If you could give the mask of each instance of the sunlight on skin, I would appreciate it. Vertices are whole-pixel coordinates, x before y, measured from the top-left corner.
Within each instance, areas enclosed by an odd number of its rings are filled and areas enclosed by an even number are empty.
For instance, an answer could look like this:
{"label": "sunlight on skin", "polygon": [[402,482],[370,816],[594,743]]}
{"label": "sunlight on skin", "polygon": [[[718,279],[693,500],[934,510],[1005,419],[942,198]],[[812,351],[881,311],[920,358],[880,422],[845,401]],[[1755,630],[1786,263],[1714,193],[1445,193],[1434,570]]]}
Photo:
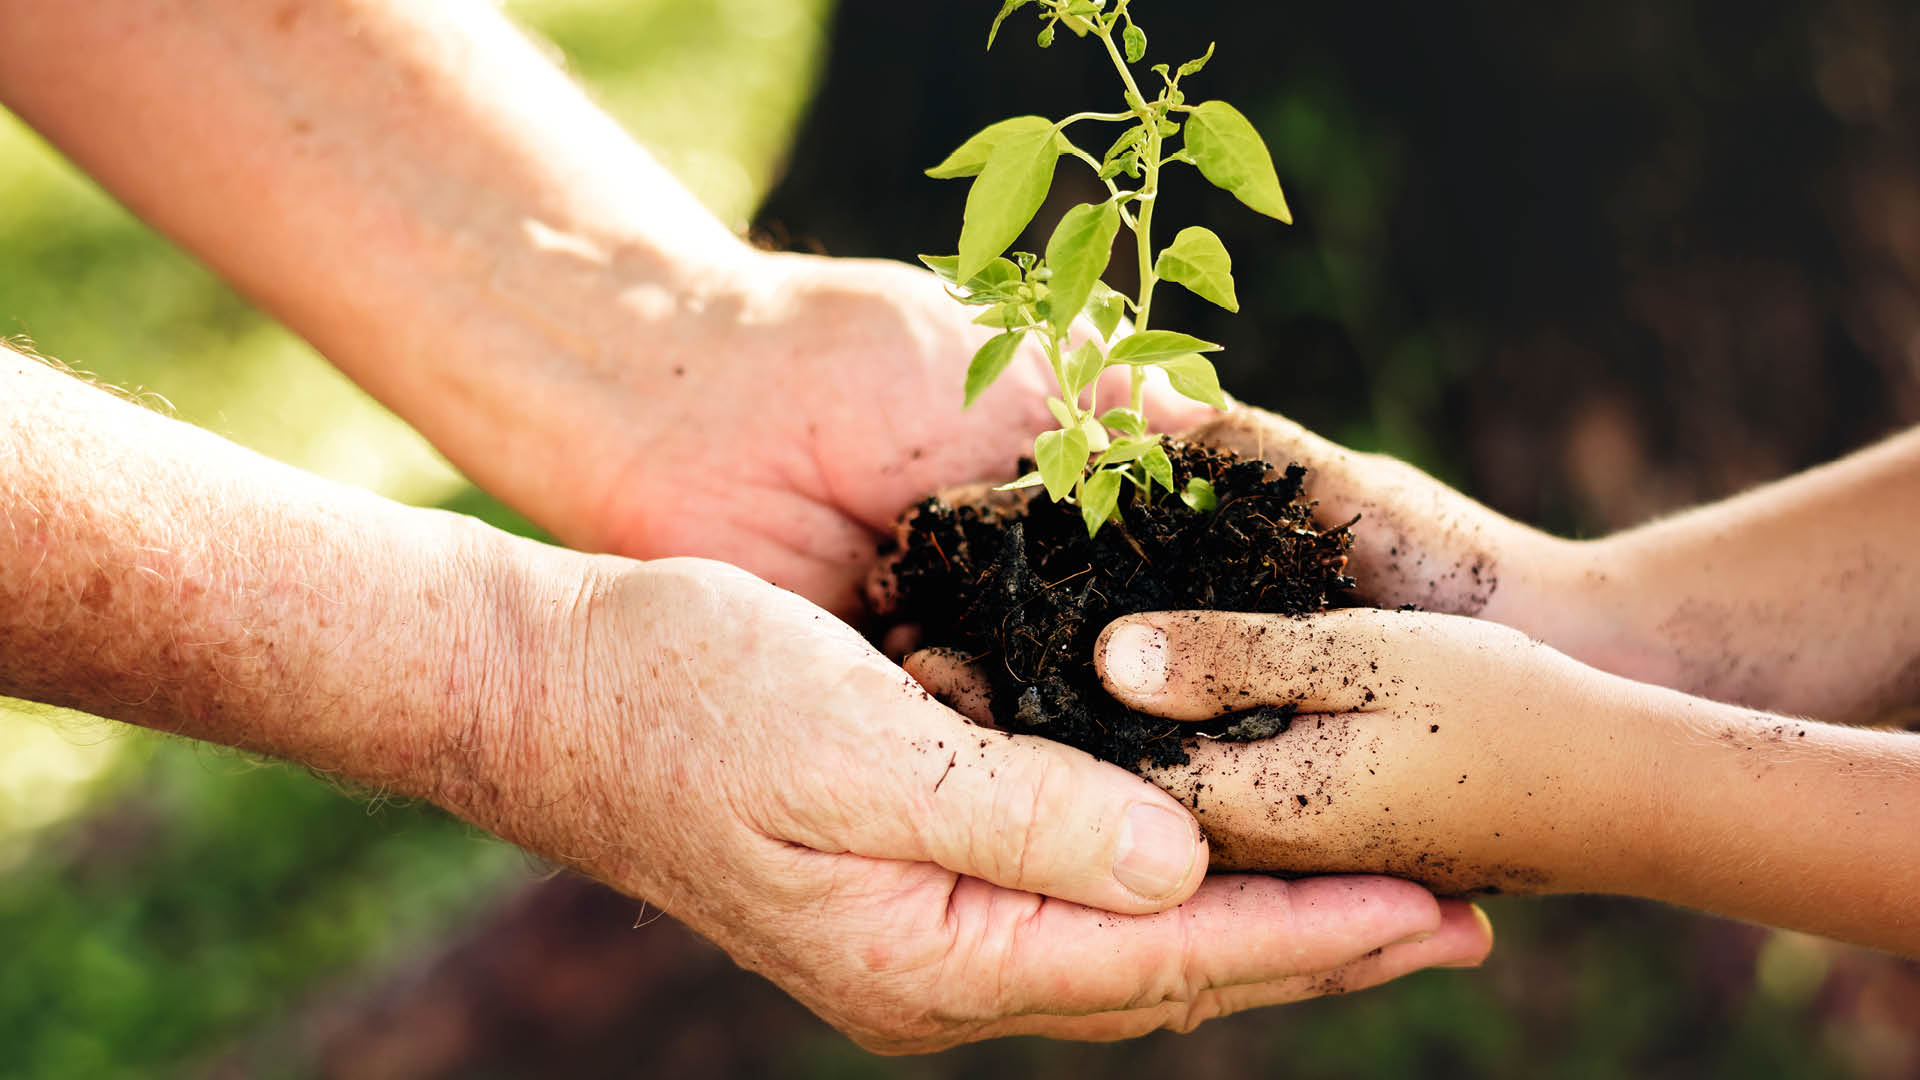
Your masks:
{"label": "sunlight on skin", "polygon": [[[27,335],[40,350],[114,384],[160,395],[177,416],[313,473],[422,506],[444,503],[465,488],[465,481],[426,441],[287,332],[117,205],[13,116],[0,112],[0,336]],[[740,229],[772,182],[816,76],[831,4],[823,0],[716,0],[703,4],[658,0],[510,0],[508,10],[553,43],[569,67],[723,222]],[[0,875],[28,857],[34,836],[86,809],[111,783],[112,767],[155,735],[129,729],[109,739],[93,719],[0,698]]]}

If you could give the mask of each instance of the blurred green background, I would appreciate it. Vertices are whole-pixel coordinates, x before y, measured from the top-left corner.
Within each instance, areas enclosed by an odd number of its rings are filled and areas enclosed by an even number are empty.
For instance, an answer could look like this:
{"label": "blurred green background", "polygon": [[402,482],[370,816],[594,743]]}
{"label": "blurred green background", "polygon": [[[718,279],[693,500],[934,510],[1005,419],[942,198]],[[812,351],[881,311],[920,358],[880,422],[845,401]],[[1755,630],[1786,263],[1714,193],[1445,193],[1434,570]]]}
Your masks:
{"label": "blurred green background", "polygon": [[[1230,387],[1353,444],[1403,454],[1514,515],[1574,533],[1600,532],[1829,457],[1920,417],[1920,105],[1909,63],[1920,17],[1896,0],[1753,4],[1632,2],[1564,8],[1503,1],[1279,11],[1268,5],[1143,4],[1156,56],[1180,59],[1226,37],[1203,91],[1235,100],[1270,137],[1301,226],[1267,226],[1199,187],[1175,193],[1233,246],[1247,317],[1214,326],[1198,303],[1168,314],[1233,347],[1222,364]],[[1920,971],[1877,955],[1633,903],[1598,900],[1493,903],[1502,948],[1483,972],[1422,974],[1377,992],[1265,1012],[1111,1049],[1015,1040],[902,1062],[869,1057],[671,923],[574,879],[552,879],[513,851],[423,808],[373,804],[299,771],[46,709],[0,706],[0,1077],[537,1075],[966,1076],[1077,1069],[1111,1075],[1920,1076]],[[796,247],[899,257],[951,246],[965,187],[924,181],[917,171],[982,123],[1016,112],[1064,112],[1110,96],[1097,56],[1012,33],[990,58],[976,49],[992,3],[929,5],[860,0],[514,0],[508,9],[557,45],[578,77],[724,219]],[[525,523],[471,488],[415,435],[189,259],[139,225],[12,119],[0,113],[0,330],[110,381],[165,397],[177,414],[293,464],[413,502],[455,507],[522,531]]]}

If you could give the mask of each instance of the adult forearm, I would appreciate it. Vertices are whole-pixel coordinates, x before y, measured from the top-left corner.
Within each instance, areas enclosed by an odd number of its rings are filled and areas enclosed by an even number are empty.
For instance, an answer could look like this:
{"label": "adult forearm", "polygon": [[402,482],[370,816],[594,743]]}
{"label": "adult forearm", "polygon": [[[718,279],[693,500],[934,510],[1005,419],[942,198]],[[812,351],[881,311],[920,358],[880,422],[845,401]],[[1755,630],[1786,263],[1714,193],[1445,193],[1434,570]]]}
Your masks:
{"label": "adult forearm", "polygon": [[608,366],[599,348],[635,337],[646,317],[671,325],[727,282],[746,250],[490,4],[462,2],[115,0],[79,4],[25,1],[0,5],[0,35],[10,58],[0,69],[0,97],[141,215],[206,260],[425,433],[477,480],[560,531],[589,515],[568,503],[606,485],[550,482],[595,466],[554,436]]}
{"label": "adult forearm", "polygon": [[290,759],[343,778],[433,797],[462,756],[479,752],[489,710],[513,694],[497,597],[515,581],[491,531],[446,514],[414,510],[302,474],[123,400],[30,358],[0,347],[0,692]]}

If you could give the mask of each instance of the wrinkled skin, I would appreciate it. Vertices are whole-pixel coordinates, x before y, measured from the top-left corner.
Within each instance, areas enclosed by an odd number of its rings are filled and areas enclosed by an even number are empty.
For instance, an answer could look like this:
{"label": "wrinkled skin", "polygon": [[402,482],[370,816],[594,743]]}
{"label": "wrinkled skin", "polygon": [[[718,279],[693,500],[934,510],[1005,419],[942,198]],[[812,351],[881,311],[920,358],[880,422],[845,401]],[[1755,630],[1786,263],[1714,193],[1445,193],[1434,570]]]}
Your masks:
{"label": "wrinkled skin", "polygon": [[[734,563],[847,617],[861,613],[860,585],[873,562],[876,543],[901,511],[940,486],[1004,475],[1053,421],[1043,403],[1053,381],[1040,346],[1030,337],[1007,372],[971,409],[960,409],[964,371],[972,353],[994,333],[969,321],[973,311],[954,302],[934,275],[893,262],[761,255],[699,317],[682,319],[645,338],[646,362],[608,367],[601,396],[585,401],[577,421],[583,461],[606,460],[587,476],[596,491],[554,527],[593,548],[639,557],[696,555]],[[1148,408],[1157,423],[1177,429],[1200,421],[1212,411],[1173,393],[1161,378],[1149,385]],[[1103,401],[1124,402],[1126,373],[1114,370],[1101,383]]]}
{"label": "wrinkled skin", "polygon": [[1173,801],[1118,769],[1058,744],[980,729],[938,704],[852,630],[800,598],[725,566],[692,559],[640,564],[597,558],[581,580],[552,586],[559,616],[546,632],[557,666],[582,676],[518,689],[517,722],[476,771],[523,778],[463,813],[674,913],[871,1049],[914,1052],[1014,1032],[1100,1040],[1191,1025],[1231,1011],[1371,985],[1424,966],[1477,964],[1491,940],[1474,909],[1389,878],[1339,877],[1293,882],[1203,873],[1208,847],[1193,837],[1191,864],[1168,894],[1147,897],[1122,886],[1110,870],[1125,845],[1118,822],[1140,801],[1187,820]]}

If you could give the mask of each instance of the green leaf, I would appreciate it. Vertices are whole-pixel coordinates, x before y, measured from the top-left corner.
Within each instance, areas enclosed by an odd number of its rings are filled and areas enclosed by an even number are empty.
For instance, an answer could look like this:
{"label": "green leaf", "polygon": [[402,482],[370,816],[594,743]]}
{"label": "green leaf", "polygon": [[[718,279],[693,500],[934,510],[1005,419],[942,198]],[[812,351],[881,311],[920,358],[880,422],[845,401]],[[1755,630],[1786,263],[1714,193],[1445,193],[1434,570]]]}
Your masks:
{"label": "green leaf", "polygon": [[921,254],[916,257],[929,269],[949,285],[957,284],[957,276],[958,256],[941,256]]}
{"label": "green leaf", "polygon": [[1148,330],[1138,332],[1120,340],[1109,353],[1109,363],[1152,364],[1189,353],[1219,351],[1221,346],[1179,332],[1160,330]]}
{"label": "green leaf", "polygon": [[1055,23],[1049,22],[1038,34],[1036,40],[1040,48],[1049,48],[1055,39]]}
{"label": "green leaf", "polygon": [[1095,469],[1106,465],[1128,463],[1141,458],[1152,448],[1159,446],[1158,440],[1134,436],[1130,436],[1113,441],[1107,449],[1094,463]]}
{"label": "green leaf", "polygon": [[1191,477],[1180,495],[1181,500],[1188,506],[1198,512],[1212,511],[1217,505],[1217,496],[1210,482],[1200,477]]}
{"label": "green leaf", "polygon": [[1044,432],[1034,441],[1034,458],[1050,498],[1057,502],[1071,494],[1082,473],[1089,453],[1084,434],[1077,428]]}
{"label": "green leaf", "polygon": [[1144,418],[1136,411],[1124,407],[1110,410],[1100,417],[1100,422],[1106,427],[1136,436],[1143,435],[1146,429]]}
{"label": "green leaf", "polygon": [[[1083,37],[1092,29],[1092,25],[1085,14],[1066,14],[1061,16],[1060,22],[1077,36]],[[1069,10],[1084,11],[1091,15],[1091,9],[1081,7]]]}
{"label": "green leaf", "polygon": [[1195,74],[1202,70],[1214,54],[1216,43],[1210,42],[1208,49],[1204,55],[1194,60],[1184,63],[1178,68],[1177,77],[1183,78],[1189,75]]}
{"label": "green leaf", "polygon": [[965,376],[965,390],[964,407],[970,407],[981,393],[997,379],[1008,367],[1016,351],[1021,335],[1014,333],[1003,333],[993,337],[978,350],[971,361]]}
{"label": "green leaf", "polygon": [[1096,454],[1103,453],[1111,447],[1110,438],[1105,428],[1092,415],[1085,415],[1078,427],[1086,438],[1089,452]]}
{"label": "green leaf", "polygon": [[[994,123],[971,136],[939,164],[924,171],[928,176],[937,179],[965,178],[979,174],[997,146],[1011,136],[1034,131],[1052,129],[1052,122],[1041,116],[1018,116]],[[1065,153],[1064,139],[1056,137],[1058,152]]]}
{"label": "green leaf", "polygon": [[975,324],[1005,330],[1010,330],[1026,326],[1028,322],[1025,312],[1025,305],[1018,302],[1005,302],[995,304],[972,319]]}
{"label": "green leaf", "polygon": [[1211,362],[1195,353],[1159,362],[1155,365],[1167,373],[1174,389],[1186,397],[1209,405],[1220,411],[1227,411],[1228,405],[1219,385],[1217,373]]}
{"label": "green leaf", "polygon": [[1096,535],[1102,524],[1114,517],[1123,474],[1115,470],[1099,470],[1090,475],[1082,488],[1080,499],[1082,515],[1090,536]]}
{"label": "green leaf", "polygon": [[1200,296],[1232,312],[1239,310],[1231,269],[1231,259],[1217,235],[1204,227],[1193,226],[1183,229],[1169,246],[1160,253],[1155,266],[1155,274],[1163,279],[1181,284]]}
{"label": "green leaf", "polygon": [[1293,220],[1277,178],[1268,149],[1253,125],[1236,109],[1223,101],[1214,100],[1197,105],[1188,116],[1185,147],[1201,173],[1213,184],[1228,191],[1250,208],[1291,225]]}
{"label": "green leaf", "polygon": [[1063,428],[1070,428],[1076,426],[1078,422],[1073,417],[1067,406],[1066,402],[1060,398],[1049,396],[1046,401],[1047,407],[1058,424]]}
{"label": "green leaf", "polygon": [[1173,476],[1171,462],[1162,444],[1157,439],[1139,459],[1151,481],[1159,483],[1169,493],[1174,491]]}
{"label": "green leaf", "polygon": [[1097,283],[1086,307],[1086,311],[1103,341],[1110,340],[1125,314],[1126,299],[1103,283]]}
{"label": "green leaf", "polygon": [[[1021,271],[1012,261],[997,257],[965,284],[965,293],[955,297],[962,303],[973,305],[986,305],[1016,298],[1018,288],[1022,283]],[[948,285],[957,285],[958,256],[938,256],[921,254],[917,258]]]}
{"label": "green leaf", "polygon": [[992,22],[987,43],[987,49],[991,50],[999,29],[1006,18],[1020,8],[1033,1],[1031,0],[1005,0],[1001,9]]}
{"label": "green leaf", "polygon": [[1143,31],[1135,25],[1129,23],[1123,33],[1123,43],[1125,55],[1128,62],[1136,63],[1143,59],[1147,46],[1147,38]]}
{"label": "green leaf", "polygon": [[1087,341],[1072,353],[1067,363],[1068,387],[1071,393],[1077,396],[1096,380],[1105,366],[1106,358],[1098,342]]}
{"label": "green leaf", "polygon": [[966,281],[965,287],[976,296],[1012,296],[1022,282],[1022,271],[1011,261],[1004,258],[995,258]]}
{"label": "green leaf", "polygon": [[1110,202],[1096,204],[1080,204],[1066,211],[1048,243],[1045,258],[1053,274],[1048,284],[1050,291],[1050,320],[1056,330],[1064,332],[1086,304],[1107,266],[1120,223],[1118,208]]}
{"label": "green leaf", "polygon": [[1003,252],[1019,237],[1039,208],[1051,184],[1059,152],[1051,125],[1011,133],[997,143],[968,193],[959,243],[958,278],[970,279]]}
{"label": "green leaf", "polygon": [[1123,132],[1115,141],[1105,154],[1102,160],[1106,162],[1111,162],[1126,151],[1135,147],[1145,138],[1147,130],[1143,124],[1135,124]]}
{"label": "green leaf", "polygon": [[1041,485],[1043,481],[1041,474],[1036,470],[1027,473],[1016,480],[994,487],[995,491],[1003,491],[1020,490]]}

